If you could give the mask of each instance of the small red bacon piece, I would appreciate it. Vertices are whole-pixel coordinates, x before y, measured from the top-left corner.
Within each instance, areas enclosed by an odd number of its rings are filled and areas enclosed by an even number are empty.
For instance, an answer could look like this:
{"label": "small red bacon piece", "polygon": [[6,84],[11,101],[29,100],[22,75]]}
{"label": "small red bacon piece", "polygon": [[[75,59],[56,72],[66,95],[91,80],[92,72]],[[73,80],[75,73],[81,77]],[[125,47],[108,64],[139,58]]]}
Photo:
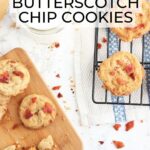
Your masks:
{"label": "small red bacon piece", "polygon": [[112,127],[117,131],[118,131],[121,126],[121,124],[116,124]]}
{"label": "small red bacon piece", "polygon": [[51,89],[54,90],[58,90],[62,87],[60,86],[55,86]]}
{"label": "small red bacon piece", "polygon": [[64,96],[60,93],[58,93],[57,97],[60,98],[62,98]]}
{"label": "small red bacon piece", "polygon": [[113,143],[117,149],[123,148],[125,146],[123,142],[119,141],[113,141]]}
{"label": "small red bacon piece", "polygon": [[24,115],[25,119],[30,119],[33,115],[29,109],[26,109]]}
{"label": "small red bacon piece", "polygon": [[20,71],[13,71],[13,74],[20,77],[21,78],[25,77],[24,76],[24,74]]}
{"label": "small red bacon piece", "polygon": [[124,69],[127,74],[131,74],[134,70],[134,66],[131,64],[127,65],[126,65]]}
{"label": "small red bacon piece", "polygon": [[59,78],[60,78],[60,74],[57,74],[56,77]]}
{"label": "small red bacon piece", "polygon": [[104,141],[98,141],[102,146],[104,143]]}
{"label": "small red bacon piece", "polygon": [[126,123],[125,127],[127,128],[124,130],[128,131],[134,127],[134,121],[129,121],[131,122]]}
{"label": "small red bacon piece", "polygon": [[102,44],[101,43],[97,43],[97,49],[101,49],[102,48]]}
{"label": "small red bacon piece", "polygon": [[9,81],[9,74],[6,70],[4,73],[0,75],[0,82],[3,83],[9,83],[8,79]]}
{"label": "small red bacon piece", "polygon": [[33,97],[31,100],[33,104],[34,103],[37,101],[37,97]]}
{"label": "small red bacon piece", "polygon": [[103,43],[107,43],[107,38],[105,37],[103,37],[102,40]]}
{"label": "small red bacon piece", "polygon": [[45,103],[44,107],[43,108],[43,112],[46,113],[52,113],[53,110],[51,105],[49,103]]}

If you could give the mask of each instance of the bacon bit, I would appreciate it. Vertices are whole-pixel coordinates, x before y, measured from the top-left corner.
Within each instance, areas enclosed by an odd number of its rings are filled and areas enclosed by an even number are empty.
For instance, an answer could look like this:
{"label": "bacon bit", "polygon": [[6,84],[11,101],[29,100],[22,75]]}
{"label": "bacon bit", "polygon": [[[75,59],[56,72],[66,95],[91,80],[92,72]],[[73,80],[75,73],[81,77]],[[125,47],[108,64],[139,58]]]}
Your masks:
{"label": "bacon bit", "polygon": [[60,98],[62,98],[64,96],[60,93],[58,93],[57,97]]}
{"label": "bacon bit", "polygon": [[125,146],[123,142],[119,141],[113,141],[113,143],[117,149],[123,148]]}
{"label": "bacon bit", "polygon": [[126,81],[120,78],[117,78],[116,80],[119,85],[125,85],[126,83]]}
{"label": "bacon bit", "polygon": [[33,97],[31,100],[33,104],[34,103],[37,101],[37,97]]}
{"label": "bacon bit", "polygon": [[104,143],[104,141],[98,141],[102,146]]}
{"label": "bacon bit", "polygon": [[142,123],[145,121],[141,120],[139,121]]}
{"label": "bacon bit", "polygon": [[61,45],[57,42],[55,42],[55,48],[59,48],[60,46]]}
{"label": "bacon bit", "polygon": [[19,124],[14,124],[12,127],[13,130],[19,127]]}
{"label": "bacon bit", "polygon": [[119,60],[116,61],[118,65],[122,66],[123,64],[123,62]]}
{"label": "bacon bit", "polygon": [[133,73],[132,72],[129,76],[134,80],[135,80],[135,74]]}
{"label": "bacon bit", "polygon": [[133,28],[136,30],[140,28],[144,28],[146,26],[144,24],[140,24],[135,27]]}
{"label": "bacon bit", "polygon": [[8,82],[9,78],[9,73],[7,71],[5,72],[4,73],[0,75],[0,82],[3,83],[10,83]]}
{"label": "bacon bit", "polygon": [[107,38],[105,37],[103,37],[102,41],[103,43],[107,43]]}
{"label": "bacon bit", "polygon": [[43,112],[46,113],[52,113],[53,110],[51,105],[50,104],[46,102],[43,108]]}
{"label": "bacon bit", "polygon": [[126,126],[126,131],[128,131],[134,127],[134,121],[131,121],[127,123]]}
{"label": "bacon bit", "polygon": [[57,74],[56,77],[59,78],[60,78],[60,74]]}
{"label": "bacon bit", "polygon": [[131,64],[127,65],[126,65],[124,69],[125,71],[128,75],[133,72],[134,68],[135,67]]}
{"label": "bacon bit", "polygon": [[97,43],[97,49],[101,49],[102,48],[102,44],[101,43]]}
{"label": "bacon bit", "polygon": [[139,27],[140,28],[144,28],[146,26],[144,24],[140,24]]}
{"label": "bacon bit", "polygon": [[13,74],[20,77],[21,78],[25,77],[24,76],[24,74],[20,71],[13,71]]}
{"label": "bacon bit", "polygon": [[112,70],[110,73],[111,76],[114,76],[115,74],[114,70],[113,72]]}
{"label": "bacon bit", "polygon": [[51,89],[54,90],[58,90],[62,87],[60,86],[55,86]]}
{"label": "bacon bit", "polygon": [[25,119],[30,119],[33,115],[29,109],[26,109],[24,115]]}
{"label": "bacon bit", "polygon": [[117,131],[118,131],[121,126],[120,124],[116,124],[112,127]]}

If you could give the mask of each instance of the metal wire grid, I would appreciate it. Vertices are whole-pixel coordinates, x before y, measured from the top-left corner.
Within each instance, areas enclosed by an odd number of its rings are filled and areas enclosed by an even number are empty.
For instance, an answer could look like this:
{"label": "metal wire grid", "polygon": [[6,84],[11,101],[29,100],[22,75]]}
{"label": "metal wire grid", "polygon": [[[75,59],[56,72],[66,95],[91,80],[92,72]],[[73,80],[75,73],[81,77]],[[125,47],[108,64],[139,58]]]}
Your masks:
{"label": "metal wire grid", "polygon": [[[143,83],[142,83],[140,91],[140,102],[132,102],[132,97],[130,94],[128,97],[128,102],[123,102],[119,100],[119,97],[116,97],[116,101],[114,101],[108,100],[108,92],[109,91],[105,90],[105,101],[101,101],[100,98],[101,100],[100,96],[97,100],[95,97],[95,92],[96,88],[95,85],[97,84],[95,79],[97,75],[97,71],[98,67],[102,61],[99,61],[98,58],[98,53],[99,51],[97,47],[98,40],[99,30],[97,27],[95,30],[95,41],[94,56],[93,73],[92,90],[92,99],[95,104],[107,104],[124,105],[129,105],[146,106],[150,106],[150,104],[149,99],[147,103],[144,103],[143,100]],[[149,71],[150,71],[150,62],[145,62],[144,59],[144,35],[142,38],[142,57],[141,64],[143,65],[146,72]],[[109,56],[109,43],[108,41],[107,43],[107,59]],[[130,51],[132,54],[133,46],[133,42],[130,42]],[[107,38],[108,40],[109,41],[110,29],[107,29]],[[118,49],[119,51],[121,48],[121,40],[119,40]]]}

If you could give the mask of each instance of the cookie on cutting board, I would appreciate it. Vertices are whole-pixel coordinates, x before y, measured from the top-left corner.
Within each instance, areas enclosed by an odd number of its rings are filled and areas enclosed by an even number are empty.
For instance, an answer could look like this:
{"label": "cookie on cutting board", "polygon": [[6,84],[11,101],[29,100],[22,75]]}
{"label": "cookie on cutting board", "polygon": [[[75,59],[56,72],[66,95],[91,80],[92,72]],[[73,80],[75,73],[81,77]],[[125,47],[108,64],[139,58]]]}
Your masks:
{"label": "cookie on cutting board", "polygon": [[52,122],[55,120],[56,114],[56,110],[55,106],[49,98],[43,95],[31,94],[33,95],[26,96],[22,101],[20,106],[19,111],[20,118],[23,124],[27,127],[32,129],[36,129],[47,126]]}
{"label": "cookie on cutting board", "polygon": [[28,69],[21,63],[13,60],[7,59],[0,61],[0,94],[7,96],[15,96],[23,92],[27,87],[30,81],[30,75]]}

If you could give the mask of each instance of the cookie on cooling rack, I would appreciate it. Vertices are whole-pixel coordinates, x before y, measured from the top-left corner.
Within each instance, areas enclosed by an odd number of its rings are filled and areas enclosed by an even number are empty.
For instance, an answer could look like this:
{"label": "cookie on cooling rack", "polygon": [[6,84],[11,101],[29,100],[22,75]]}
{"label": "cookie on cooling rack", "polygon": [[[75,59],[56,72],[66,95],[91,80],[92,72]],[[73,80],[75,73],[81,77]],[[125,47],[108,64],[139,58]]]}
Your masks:
{"label": "cookie on cooling rack", "polygon": [[24,125],[29,128],[36,129],[47,126],[52,122],[53,122],[56,116],[56,110],[55,106],[49,98],[45,96],[41,95],[33,94],[34,95],[30,95],[24,98],[20,106],[19,111],[20,118]]}
{"label": "cookie on cooling rack", "polygon": [[41,141],[38,145],[38,150],[52,150],[54,146],[54,142],[52,137],[50,134],[48,137],[42,140]]}
{"label": "cookie on cooling rack", "polygon": [[114,95],[118,96],[122,96],[131,94],[132,92],[136,90],[141,86],[143,77],[144,77],[144,70],[143,68],[136,57],[132,54],[128,52],[121,51],[114,54],[109,58],[106,60],[99,66],[98,73],[99,78],[101,79],[103,83],[103,87],[108,90]]}
{"label": "cookie on cooling rack", "polygon": [[0,92],[2,95],[9,96],[15,96],[20,93],[23,92],[24,89],[27,88],[28,85],[30,81],[30,76],[29,72],[25,66],[21,63],[13,60],[7,59],[0,61]]}
{"label": "cookie on cooling rack", "polygon": [[146,1],[142,1],[141,3],[142,7],[141,11],[140,11],[135,15],[136,19],[135,18],[136,23],[135,27],[129,28],[112,28],[111,31],[115,33],[121,40],[127,42],[131,42],[134,38],[138,38],[145,34],[149,31],[150,31],[150,2]]}

